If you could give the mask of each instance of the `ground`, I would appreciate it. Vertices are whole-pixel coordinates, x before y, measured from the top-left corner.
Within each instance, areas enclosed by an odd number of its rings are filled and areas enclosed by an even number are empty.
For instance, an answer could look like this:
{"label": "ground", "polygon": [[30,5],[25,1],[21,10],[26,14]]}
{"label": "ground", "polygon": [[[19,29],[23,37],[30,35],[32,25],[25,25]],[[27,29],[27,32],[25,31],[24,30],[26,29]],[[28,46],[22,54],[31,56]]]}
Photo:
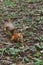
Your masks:
{"label": "ground", "polygon": [[[17,65],[15,64],[20,65],[43,65],[43,0],[10,0],[12,1],[8,0],[0,0],[0,65]],[[7,19],[11,22],[13,23],[14,27],[15,27],[18,29],[15,31],[20,32],[23,34],[25,42],[25,47],[22,49],[20,49],[22,43],[19,43],[11,42],[9,36],[10,33],[6,31],[4,31],[5,18],[6,19]]]}

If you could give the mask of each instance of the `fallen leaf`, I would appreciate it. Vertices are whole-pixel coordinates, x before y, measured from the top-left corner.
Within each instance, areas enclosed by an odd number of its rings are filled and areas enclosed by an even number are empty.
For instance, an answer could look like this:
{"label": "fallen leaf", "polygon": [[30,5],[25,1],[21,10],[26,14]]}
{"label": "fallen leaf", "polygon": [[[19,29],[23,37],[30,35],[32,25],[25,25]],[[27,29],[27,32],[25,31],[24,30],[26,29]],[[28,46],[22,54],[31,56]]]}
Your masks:
{"label": "fallen leaf", "polygon": [[14,33],[11,38],[11,41],[14,41],[19,42],[19,41],[23,43],[23,35],[20,33]]}

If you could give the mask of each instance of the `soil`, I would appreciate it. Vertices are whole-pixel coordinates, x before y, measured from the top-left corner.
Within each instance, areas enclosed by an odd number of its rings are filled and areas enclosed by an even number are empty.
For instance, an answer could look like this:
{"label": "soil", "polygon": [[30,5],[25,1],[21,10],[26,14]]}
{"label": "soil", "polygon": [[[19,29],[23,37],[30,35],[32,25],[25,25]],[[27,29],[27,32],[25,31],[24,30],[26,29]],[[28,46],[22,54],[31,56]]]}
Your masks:
{"label": "soil", "polygon": [[[0,11],[0,48],[5,49],[3,48],[12,47],[17,48],[16,45],[18,43],[12,42],[10,41],[9,34],[7,31],[4,31],[4,23],[7,21],[3,21],[8,18],[8,21],[10,18],[10,22],[12,22],[15,28],[16,26],[17,28],[16,32],[21,32],[23,34],[25,42],[25,48],[24,46],[23,50],[28,49],[24,52],[22,52],[20,53],[18,58],[16,58],[12,56],[8,55],[3,52],[3,53],[0,57],[0,65],[11,65],[9,64],[13,65],[13,63],[17,63],[17,65],[24,65],[24,64],[28,65],[32,65],[33,64],[33,60],[35,57],[34,58],[35,48],[34,50],[35,45],[43,43],[42,39],[41,41],[40,38],[42,35],[43,37],[43,1],[36,2],[32,3],[32,2],[29,3],[21,0],[19,3],[18,2],[16,6],[11,8],[4,5],[3,2],[0,2],[0,9],[3,9],[5,11]],[[29,59],[30,60],[25,63],[24,61],[22,64],[22,62],[24,58],[24,57],[28,57]],[[8,14],[12,14],[15,13],[18,15],[15,15],[15,18],[12,17],[11,19]],[[43,55],[41,52],[41,57],[40,55],[39,59],[43,60]],[[24,7],[20,10],[20,6]],[[37,52],[40,52],[39,48],[38,50],[37,48]],[[29,19],[26,19],[27,18]]]}

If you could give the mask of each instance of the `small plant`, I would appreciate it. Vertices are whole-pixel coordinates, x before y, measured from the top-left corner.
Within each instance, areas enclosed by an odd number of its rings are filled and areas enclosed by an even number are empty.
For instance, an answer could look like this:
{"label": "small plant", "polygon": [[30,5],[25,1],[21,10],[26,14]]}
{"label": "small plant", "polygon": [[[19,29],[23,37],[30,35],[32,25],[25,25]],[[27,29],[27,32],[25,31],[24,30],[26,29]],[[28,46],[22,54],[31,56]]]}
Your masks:
{"label": "small plant", "polygon": [[33,55],[36,57],[40,57],[41,53],[39,52],[37,52]]}
{"label": "small plant", "polygon": [[34,64],[32,65],[43,65],[43,60],[40,60],[36,58],[34,58]]}
{"label": "small plant", "polygon": [[31,22],[31,19],[27,17],[25,21],[27,22]]}
{"label": "small plant", "polygon": [[6,48],[5,51],[6,54],[14,56],[18,55],[19,51],[20,52],[22,51],[19,49],[10,48]]}

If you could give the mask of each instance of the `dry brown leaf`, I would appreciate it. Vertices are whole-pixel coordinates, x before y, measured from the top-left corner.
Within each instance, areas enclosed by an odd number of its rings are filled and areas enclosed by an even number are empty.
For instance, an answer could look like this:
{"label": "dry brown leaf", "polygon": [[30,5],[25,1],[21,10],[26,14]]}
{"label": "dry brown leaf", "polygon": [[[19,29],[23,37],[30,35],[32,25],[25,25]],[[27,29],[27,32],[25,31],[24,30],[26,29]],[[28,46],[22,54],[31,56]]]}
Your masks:
{"label": "dry brown leaf", "polygon": [[23,35],[20,33],[14,33],[11,38],[11,41],[13,41],[13,40],[17,42],[19,42],[19,41],[23,43]]}

